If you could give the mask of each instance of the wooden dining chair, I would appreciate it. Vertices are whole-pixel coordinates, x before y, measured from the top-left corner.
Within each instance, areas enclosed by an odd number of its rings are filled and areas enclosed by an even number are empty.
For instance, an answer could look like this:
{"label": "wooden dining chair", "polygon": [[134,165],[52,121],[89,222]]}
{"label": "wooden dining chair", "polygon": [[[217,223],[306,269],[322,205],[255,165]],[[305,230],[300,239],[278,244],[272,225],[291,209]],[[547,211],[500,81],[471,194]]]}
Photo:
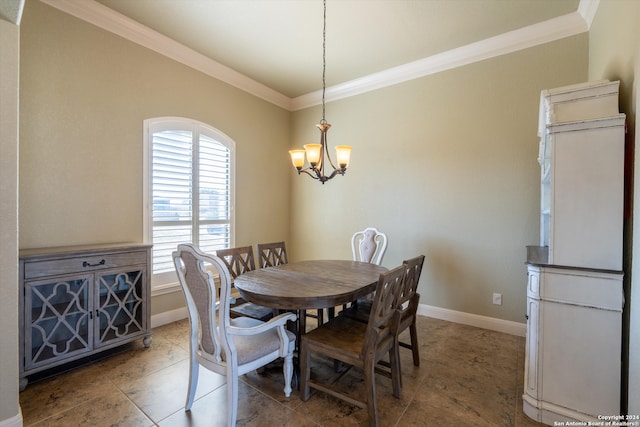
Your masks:
{"label": "wooden dining chair", "polygon": [[[396,306],[401,291],[407,268],[403,265],[381,274],[376,289],[375,297],[368,323],[363,323],[345,316],[338,316],[301,337],[301,399],[306,402],[310,397],[310,388],[332,395],[351,404],[368,409],[369,425],[379,426],[376,395],[375,379],[376,363],[388,355],[390,360],[393,395],[399,399],[401,392],[398,347],[394,332],[400,319],[400,314]],[[359,367],[364,371],[366,394],[366,401],[362,402],[340,391],[328,384],[322,384],[315,380],[311,380],[311,353],[320,354],[341,362],[351,367]]]}
{"label": "wooden dining chair", "polygon": [[288,263],[288,260],[285,241],[282,242],[262,243],[257,244],[257,250],[260,268],[275,266]]}
{"label": "wooden dining chair", "polygon": [[[236,426],[238,402],[238,377],[263,366],[279,358],[283,358],[284,390],[285,396],[289,397],[292,391],[291,382],[293,374],[293,354],[295,347],[295,335],[286,329],[287,321],[296,321],[296,315],[292,313],[282,314],[266,322],[244,317],[230,318],[229,313],[230,305],[231,275],[225,263],[218,257],[204,253],[192,244],[180,244],[173,253],[174,265],[187,303],[190,325],[190,356],[189,381],[185,407],[185,411],[190,411],[195,397],[200,366],[226,377],[227,397],[227,426]],[[219,289],[214,280],[214,273],[219,276]]]}
{"label": "wooden dining chair", "polygon": [[[395,332],[399,346],[410,349],[411,348],[414,366],[419,366],[420,362],[419,349],[416,324],[420,295],[417,290],[425,258],[424,254],[413,258],[403,261],[406,271],[403,287],[397,304],[401,314],[400,321]],[[364,323],[368,322],[373,305],[365,301],[359,301],[359,303],[350,307],[342,312],[341,315],[360,321]],[[410,338],[410,343],[399,341],[399,335],[409,328]]]}
{"label": "wooden dining chair", "polygon": [[[284,241],[280,242],[257,244],[257,250],[259,261],[260,268],[275,266],[288,263],[288,259],[286,249],[286,245]],[[316,319],[317,323],[320,324],[324,323],[323,309],[318,309],[314,312],[303,310],[299,310],[298,314],[299,318],[303,316],[310,318]]]}
{"label": "wooden dining chair", "polygon": [[[221,259],[228,269],[232,278],[232,282],[238,276],[246,272],[251,271],[256,269],[252,245],[240,247],[216,250],[216,255]],[[244,316],[264,321],[269,319],[275,315],[277,315],[277,311],[272,308],[262,306],[242,300],[236,290],[232,287],[236,303],[231,306],[230,313],[232,317]]]}

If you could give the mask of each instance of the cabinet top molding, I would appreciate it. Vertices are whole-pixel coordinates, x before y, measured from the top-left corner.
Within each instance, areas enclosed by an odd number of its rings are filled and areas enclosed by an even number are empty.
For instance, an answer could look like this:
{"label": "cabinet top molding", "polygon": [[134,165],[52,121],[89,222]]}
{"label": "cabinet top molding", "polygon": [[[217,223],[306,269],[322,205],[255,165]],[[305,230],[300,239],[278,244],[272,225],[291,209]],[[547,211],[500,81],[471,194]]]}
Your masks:
{"label": "cabinet top molding", "polygon": [[133,249],[146,249],[152,247],[152,244],[134,243],[129,242],[125,243],[111,243],[101,244],[81,245],[39,248],[34,248],[20,249],[19,254],[20,259],[31,258],[42,258],[63,256],[79,252],[83,252],[83,255],[89,255],[93,252],[118,251],[129,251]]}

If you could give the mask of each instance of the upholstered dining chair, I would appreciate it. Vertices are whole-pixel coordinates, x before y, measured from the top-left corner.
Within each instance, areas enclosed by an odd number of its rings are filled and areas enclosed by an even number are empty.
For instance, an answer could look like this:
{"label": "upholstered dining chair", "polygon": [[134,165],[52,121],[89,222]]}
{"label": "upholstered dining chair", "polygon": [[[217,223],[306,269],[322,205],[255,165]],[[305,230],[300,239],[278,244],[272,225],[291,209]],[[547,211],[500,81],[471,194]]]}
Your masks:
{"label": "upholstered dining chair", "polygon": [[[261,268],[275,266],[288,263],[288,259],[286,249],[286,245],[284,241],[280,242],[266,243],[257,244],[257,250],[259,262]],[[302,309],[298,314],[300,316],[304,316],[315,319],[317,320],[318,324],[322,324],[324,321],[324,309],[318,309],[314,312],[310,312]]]}
{"label": "upholstered dining chair", "polygon": [[361,261],[380,265],[381,263],[387,247],[387,238],[386,234],[379,231],[374,227],[367,227],[365,230],[354,233],[351,239],[352,253],[354,261]]}
{"label": "upholstered dining chair", "polygon": [[[223,262],[227,267],[231,275],[232,281],[239,275],[256,269],[254,255],[252,246],[239,247],[217,250],[216,254]],[[232,305],[230,313],[232,317],[243,316],[265,321],[277,314],[277,311],[272,308],[261,306],[253,303],[240,300],[240,303]],[[235,300],[240,299],[236,289],[232,288],[235,291],[233,296]]]}
{"label": "upholstered dining chair", "polygon": [[[388,240],[386,234],[381,232],[376,227],[368,227],[353,234],[351,240],[351,244],[353,259],[355,261],[365,262],[380,265],[383,257],[386,251]],[[355,304],[345,304],[341,307],[343,311],[352,305],[356,305],[361,302],[367,302],[371,303],[373,299],[373,294],[359,298]],[[328,317],[333,318],[335,314],[335,308],[328,308]]]}
{"label": "upholstered dining chair", "polygon": [[[189,411],[193,404],[198,381],[199,367],[203,367],[226,377],[227,387],[227,426],[235,426],[238,406],[238,377],[263,366],[279,358],[284,358],[283,370],[284,376],[284,392],[286,397],[290,396],[292,390],[291,383],[293,372],[293,353],[295,345],[295,335],[286,329],[286,321],[296,321],[296,315],[292,313],[282,314],[266,322],[245,317],[229,318],[229,296],[231,288],[231,277],[228,269],[219,257],[203,253],[193,244],[181,244],[173,254],[175,268],[186,299],[190,323],[190,357],[189,382],[185,410]],[[219,289],[214,280],[214,274],[219,277]]]}
{"label": "upholstered dining chair", "polygon": [[[381,274],[376,287],[375,297],[368,323],[363,323],[345,316],[338,316],[301,337],[301,399],[306,402],[310,397],[310,389],[313,388],[368,410],[369,424],[373,426],[379,426],[376,396],[375,375],[377,362],[389,355],[393,395],[399,399],[401,391],[398,346],[394,332],[400,319],[400,312],[396,309],[407,268],[403,265]],[[311,353],[319,354],[339,361],[351,367],[359,367],[364,371],[366,401],[362,402],[340,391],[334,386],[323,384],[316,380],[311,380]]]}
{"label": "upholstered dining chair", "polygon": [[[425,258],[423,254],[404,261],[403,261],[406,271],[403,287],[399,296],[398,305],[401,315],[395,334],[398,340],[399,346],[410,349],[412,352],[413,362],[415,366],[420,366],[419,348],[416,323],[420,295],[417,290]],[[342,312],[341,315],[366,323],[369,319],[372,307],[371,303],[359,301],[359,303],[350,307]],[[410,339],[410,343],[400,341],[399,335],[409,328]]]}

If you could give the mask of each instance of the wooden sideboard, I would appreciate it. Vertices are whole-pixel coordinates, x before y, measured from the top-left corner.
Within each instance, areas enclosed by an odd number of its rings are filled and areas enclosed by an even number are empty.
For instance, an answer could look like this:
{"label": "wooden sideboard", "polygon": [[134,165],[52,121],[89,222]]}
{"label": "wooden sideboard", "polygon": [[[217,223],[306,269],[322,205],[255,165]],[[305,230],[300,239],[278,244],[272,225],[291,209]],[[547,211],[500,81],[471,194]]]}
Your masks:
{"label": "wooden sideboard", "polygon": [[106,244],[104,245],[76,246],[20,250],[19,260],[20,390],[26,387],[29,375],[104,351],[140,338],[147,348],[151,343],[150,316],[150,285],[151,245],[137,244]]}

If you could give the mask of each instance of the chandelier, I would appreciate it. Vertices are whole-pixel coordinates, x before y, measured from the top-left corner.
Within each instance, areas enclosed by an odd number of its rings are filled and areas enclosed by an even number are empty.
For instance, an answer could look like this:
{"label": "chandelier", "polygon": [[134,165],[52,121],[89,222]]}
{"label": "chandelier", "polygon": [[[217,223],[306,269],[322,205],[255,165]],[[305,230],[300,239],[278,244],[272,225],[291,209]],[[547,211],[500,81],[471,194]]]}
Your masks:
{"label": "chandelier", "polygon": [[[335,166],[329,154],[327,139],[327,132],[331,126],[325,119],[325,97],[326,85],[325,81],[326,67],[326,0],[324,0],[323,31],[323,59],[322,82],[322,119],[316,126],[320,131],[320,144],[308,144],[304,145],[304,149],[290,150],[291,160],[298,173],[304,172],[314,179],[318,180],[323,184],[337,175],[337,174],[344,175],[349,164],[352,147],[344,145],[339,145],[335,147],[336,153],[336,160],[338,167]],[[325,175],[325,156],[333,170],[329,176]],[[305,161],[305,153],[309,166],[303,169]]]}

